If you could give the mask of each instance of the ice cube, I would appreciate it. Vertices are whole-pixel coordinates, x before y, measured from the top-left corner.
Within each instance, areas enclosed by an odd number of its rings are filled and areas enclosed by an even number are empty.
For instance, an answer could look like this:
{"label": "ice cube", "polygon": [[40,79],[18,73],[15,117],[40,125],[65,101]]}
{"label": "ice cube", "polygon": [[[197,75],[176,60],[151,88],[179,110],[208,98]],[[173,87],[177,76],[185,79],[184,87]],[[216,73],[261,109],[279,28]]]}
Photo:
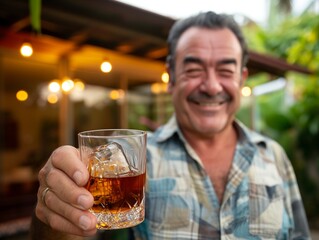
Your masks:
{"label": "ice cube", "polygon": [[93,154],[93,158],[91,164],[91,175],[97,177],[106,177],[115,176],[131,172],[131,168],[121,145],[115,142],[111,142],[111,143],[97,147]]}

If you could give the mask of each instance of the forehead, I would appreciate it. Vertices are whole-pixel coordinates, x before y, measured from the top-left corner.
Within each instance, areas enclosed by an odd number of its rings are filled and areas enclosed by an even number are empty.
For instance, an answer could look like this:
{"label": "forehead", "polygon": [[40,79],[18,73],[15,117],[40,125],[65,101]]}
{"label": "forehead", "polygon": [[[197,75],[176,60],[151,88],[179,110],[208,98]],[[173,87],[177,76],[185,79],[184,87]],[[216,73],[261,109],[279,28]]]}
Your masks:
{"label": "forehead", "polygon": [[210,57],[215,56],[235,57],[240,59],[242,52],[240,44],[238,40],[233,32],[226,28],[220,29],[211,29],[196,27],[192,27],[185,31],[181,36],[177,43],[176,49],[176,53],[177,57],[180,57],[190,55],[198,55]]}

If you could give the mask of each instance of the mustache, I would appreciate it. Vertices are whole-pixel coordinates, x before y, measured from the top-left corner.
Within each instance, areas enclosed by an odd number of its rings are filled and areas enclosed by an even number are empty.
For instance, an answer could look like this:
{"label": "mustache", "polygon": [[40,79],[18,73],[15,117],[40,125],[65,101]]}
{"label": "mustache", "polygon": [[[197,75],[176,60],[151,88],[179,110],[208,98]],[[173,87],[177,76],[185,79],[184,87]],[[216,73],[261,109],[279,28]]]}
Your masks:
{"label": "mustache", "polygon": [[205,92],[196,92],[192,94],[187,98],[187,99],[191,101],[200,102],[204,101],[215,102],[222,102],[231,100],[231,96],[225,92],[221,92],[217,94],[212,95]]}

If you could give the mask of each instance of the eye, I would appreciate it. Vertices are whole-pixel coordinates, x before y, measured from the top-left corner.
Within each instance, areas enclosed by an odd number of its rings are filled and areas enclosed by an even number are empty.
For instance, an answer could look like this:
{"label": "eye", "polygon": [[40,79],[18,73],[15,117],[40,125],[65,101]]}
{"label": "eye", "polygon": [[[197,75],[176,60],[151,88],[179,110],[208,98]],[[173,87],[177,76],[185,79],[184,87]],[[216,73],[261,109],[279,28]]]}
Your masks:
{"label": "eye", "polygon": [[218,73],[221,77],[228,78],[232,78],[234,75],[234,71],[231,69],[225,68],[221,68],[223,69],[218,69]]}
{"label": "eye", "polygon": [[204,69],[201,67],[189,67],[187,68],[186,68],[184,72],[187,77],[192,78],[200,77],[204,72]]}

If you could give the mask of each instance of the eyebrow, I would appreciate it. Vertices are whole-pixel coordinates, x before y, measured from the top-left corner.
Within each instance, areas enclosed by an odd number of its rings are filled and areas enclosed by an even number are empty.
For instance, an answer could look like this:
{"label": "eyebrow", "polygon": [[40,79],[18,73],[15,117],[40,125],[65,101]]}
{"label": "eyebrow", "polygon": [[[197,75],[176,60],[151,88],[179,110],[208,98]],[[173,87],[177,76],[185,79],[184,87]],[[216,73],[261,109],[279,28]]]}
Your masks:
{"label": "eyebrow", "polygon": [[237,65],[237,63],[236,59],[230,58],[228,59],[223,59],[217,62],[217,65],[234,64],[236,67]]}
{"label": "eyebrow", "polygon": [[[183,61],[183,64],[194,63],[200,64],[204,64],[202,59],[198,58],[199,57],[190,56],[186,56]],[[223,59],[218,61],[217,64],[217,65],[234,64],[236,67],[237,63],[236,59],[230,58],[227,59]]]}
{"label": "eyebrow", "polygon": [[186,56],[183,61],[183,63],[184,65],[190,63],[194,63],[203,64],[203,61],[199,58],[192,56]]}

